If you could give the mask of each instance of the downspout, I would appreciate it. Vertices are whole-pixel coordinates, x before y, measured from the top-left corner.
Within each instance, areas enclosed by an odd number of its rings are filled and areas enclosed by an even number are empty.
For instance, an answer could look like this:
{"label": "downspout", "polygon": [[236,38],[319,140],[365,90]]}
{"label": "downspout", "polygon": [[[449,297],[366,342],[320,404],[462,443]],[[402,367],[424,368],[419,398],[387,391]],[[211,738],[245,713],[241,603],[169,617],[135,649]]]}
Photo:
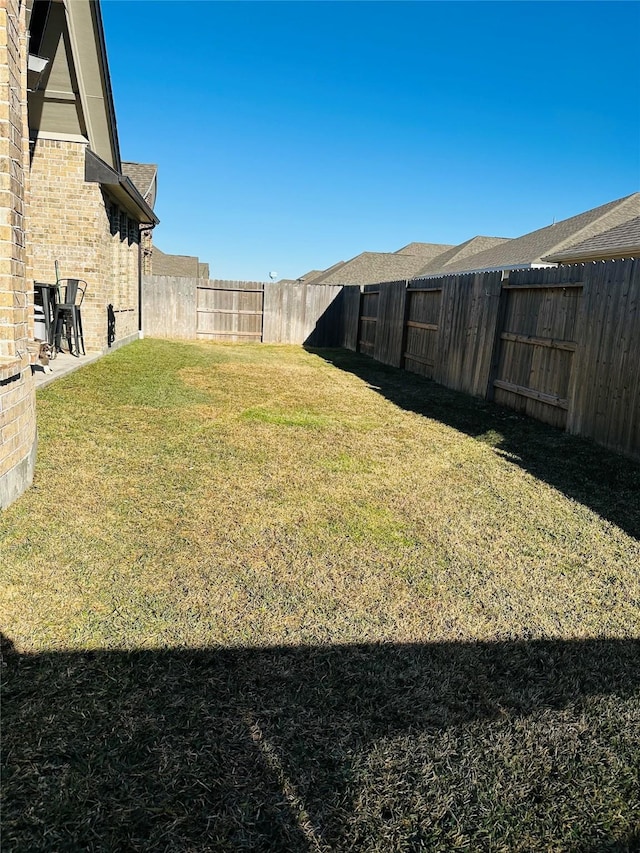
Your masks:
{"label": "downspout", "polygon": [[142,241],[142,226],[139,225],[138,259],[138,323],[139,339],[144,339],[144,332],[142,326],[142,260],[143,256]]}

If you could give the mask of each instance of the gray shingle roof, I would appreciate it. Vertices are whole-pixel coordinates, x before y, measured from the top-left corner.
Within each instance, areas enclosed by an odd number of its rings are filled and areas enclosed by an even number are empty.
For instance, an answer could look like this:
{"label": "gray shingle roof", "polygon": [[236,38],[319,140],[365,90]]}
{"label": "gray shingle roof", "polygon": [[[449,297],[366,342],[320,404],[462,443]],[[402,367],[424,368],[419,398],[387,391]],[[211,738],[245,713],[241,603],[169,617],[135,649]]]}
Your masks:
{"label": "gray shingle roof", "polygon": [[542,259],[554,262],[575,262],[597,260],[604,260],[622,257],[640,257],[640,215],[617,226],[562,250],[547,256]]}
{"label": "gray shingle roof", "polygon": [[327,271],[319,270],[311,270],[296,279],[298,281],[304,281],[305,283],[309,283],[315,279],[323,275]]}
{"label": "gray shingle roof", "polygon": [[581,240],[592,237],[631,219],[638,215],[640,208],[640,192],[590,210],[586,212],[508,241],[484,251],[454,260],[446,266],[446,272],[462,272],[489,269],[508,269],[520,266],[527,267],[535,263],[540,263],[553,252],[557,252]]}
{"label": "gray shingle roof", "polygon": [[127,161],[122,161],[122,172],[125,176],[129,177],[142,196],[152,209],[155,203],[157,171],[157,165],[153,164],[146,164]]}
{"label": "gray shingle roof", "polygon": [[197,257],[191,256],[164,254],[157,246],[153,246],[152,253],[152,275],[199,278],[199,261]]}
{"label": "gray shingle roof", "polygon": [[[316,271],[314,270],[307,274],[296,279],[298,281],[304,279],[306,283],[325,283],[324,278],[345,265],[345,261],[340,261],[322,271]],[[312,275],[312,278],[308,278],[309,275]]]}
{"label": "gray shingle roof", "polygon": [[321,276],[315,279],[313,283],[318,284],[370,284],[411,278],[424,264],[425,260],[424,256],[416,256],[407,254],[364,252],[354,258],[327,271]]}
{"label": "gray shingle roof", "polygon": [[449,264],[461,261],[462,259],[497,246],[503,243],[508,242],[509,238],[505,238],[477,236],[456,246],[430,260],[428,264],[416,274],[418,275],[435,274],[443,272],[447,269]]}
{"label": "gray shingle roof", "polygon": [[397,254],[403,254],[422,257],[425,262],[455,247],[451,244],[440,244],[417,242],[413,242],[394,252]]}

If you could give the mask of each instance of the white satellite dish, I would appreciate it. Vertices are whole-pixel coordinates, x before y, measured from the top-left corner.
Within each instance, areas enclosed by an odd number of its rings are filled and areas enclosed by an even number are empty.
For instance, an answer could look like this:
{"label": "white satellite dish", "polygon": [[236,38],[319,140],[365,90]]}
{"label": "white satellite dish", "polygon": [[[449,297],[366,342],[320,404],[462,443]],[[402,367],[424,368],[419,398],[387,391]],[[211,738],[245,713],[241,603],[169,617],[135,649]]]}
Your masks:
{"label": "white satellite dish", "polygon": [[273,271],[269,272],[269,277],[271,280],[275,280],[277,278],[278,274],[276,271]]}

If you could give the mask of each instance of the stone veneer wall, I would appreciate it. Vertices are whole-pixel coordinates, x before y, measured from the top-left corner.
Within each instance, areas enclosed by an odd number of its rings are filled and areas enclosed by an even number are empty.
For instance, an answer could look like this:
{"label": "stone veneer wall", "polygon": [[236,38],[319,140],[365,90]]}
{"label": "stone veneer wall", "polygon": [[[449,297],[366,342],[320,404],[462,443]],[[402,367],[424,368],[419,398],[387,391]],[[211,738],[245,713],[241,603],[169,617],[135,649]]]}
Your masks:
{"label": "stone veneer wall", "polygon": [[35,388],[27,347],[32,321],[32,284],[26,276],[24,224],[29,200],[28,187],[28,129],[26,103],[26,67],[27,45],[25,14],[25,3],[20,0],[0,0],[0,507],[5,507],[32,483],[36,445]]}
{"label": "stone veneer wall", "polygon": [[107,306],[112,303],[116,318],[116,344],[138,335],[138,293],[139,227],[102,190],[99,184],[84,180],[86,143],[57,139],[37,138],[32,153],[30,180],[31,199],[35,215],[29,220],[27,232],[29,273],[34,281],[55,282],[55,260],[59,262],[60,276],[86,279],[88,287],[82,309],[85,344],[88,351],[105,351],[107,347]]}

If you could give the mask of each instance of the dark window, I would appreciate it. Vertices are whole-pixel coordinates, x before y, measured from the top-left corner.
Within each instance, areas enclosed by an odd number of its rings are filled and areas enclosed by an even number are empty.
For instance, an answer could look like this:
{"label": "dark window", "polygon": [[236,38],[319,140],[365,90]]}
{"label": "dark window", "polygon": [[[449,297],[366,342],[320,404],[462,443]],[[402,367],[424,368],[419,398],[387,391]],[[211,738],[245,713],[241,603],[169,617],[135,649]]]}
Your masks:
{"label": "dark window", "polygon": [[109,216],[110,232],[112,236],[118,235],[119,225],[119,211],[117,205],[113,204],[110,204],[109,209]]}

